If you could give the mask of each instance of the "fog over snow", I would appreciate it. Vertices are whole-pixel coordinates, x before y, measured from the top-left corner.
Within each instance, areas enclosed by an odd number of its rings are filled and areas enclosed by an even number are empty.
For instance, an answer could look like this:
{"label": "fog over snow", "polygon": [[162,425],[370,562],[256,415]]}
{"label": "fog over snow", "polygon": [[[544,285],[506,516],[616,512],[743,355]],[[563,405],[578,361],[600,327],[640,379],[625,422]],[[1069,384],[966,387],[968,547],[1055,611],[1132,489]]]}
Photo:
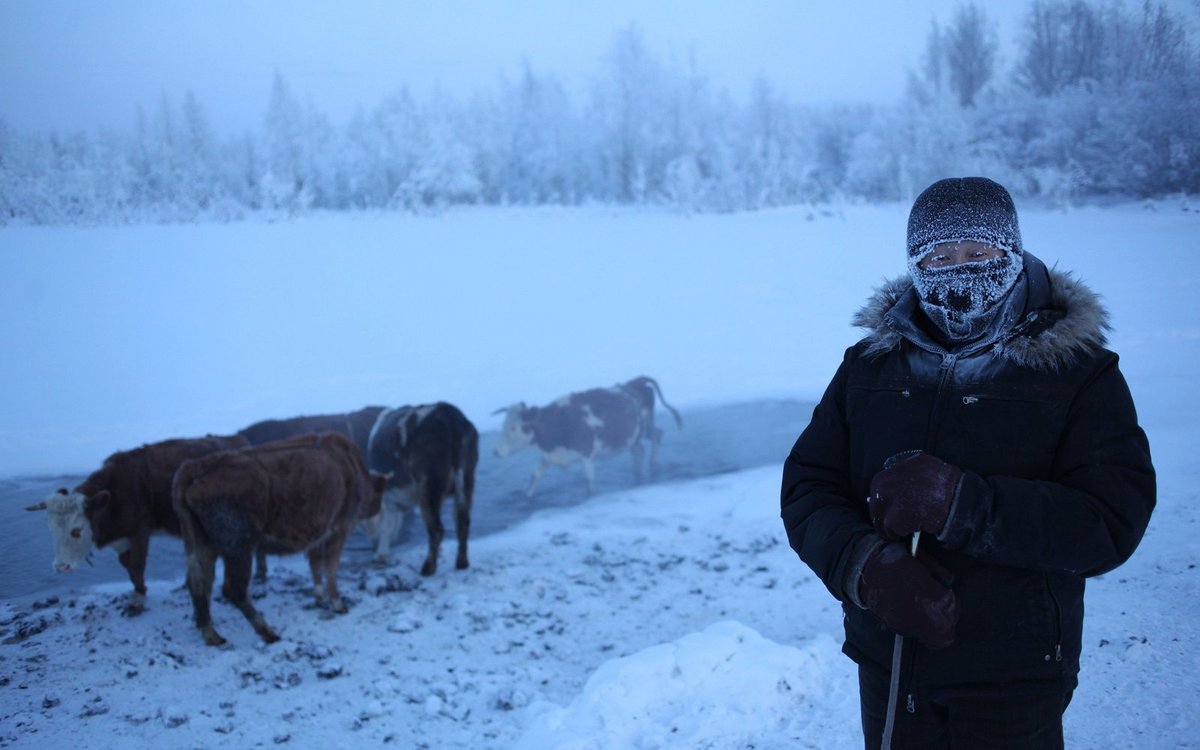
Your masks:
{"label": "fog over snow", "polygon": [[[576,389],[652,374],[676,407],[764,398],[816,399],[857,333],[847,322],[875,285],[904,271],[905,205],[702,216],[611,209],[463,210],[438,215],[316,216],[289,222],[81,229],[0,228],[0,337],[7,351],[0,377],[0,477],[90,470],[110,452],[169,436],[233,430],[260,418],[445,398],[458,404],[484,431],[496,428],[493,409],[521,398],[535,404]],[[765,747],[860,748],[853,665],[840,654],[841,609],[787,546],[777,511],[782,443],[777,463],[689,481],[625,488],[543,511],[507,530],[473,540],[470,570],[450,570],[451,542],[434,578],[417,576],[424,542],[400,546],[389,567],[347,563],[340,574],[350,613],[336,617],[310,604],[302,558],[280,558],[256,602],[284,639],[264,647],[235,609],[214,603],[215,624],[231,642],[225,649],[202,645],[180,577],[151,571],[147,612],[133,620],[117,613],[128,582],[0,601],[0,745],[23,748],[147,745],[181,747],[384,745],[448,748]],[[1200,598],[1197,584],[1200,404],[1194,385],[1200,344],[1199,214],[1177,200],[1060,212],[1021,208],[1026,250],[1077,275],[1102,294],[1116,328],[1112,333],[1159,471],[1159,503],[1144,542],[1129,564],[1089,583],[1081,685],[1066,716],[1069,746],[1080,749],[1196,747]],[[50,564],[48,539],[44,560],[2,560],[3,565]],[[599,471],[627,471],[617,460]]]}
{"label": "fog over snow", "polygon": [[[53,0],[7,0],[0,30],[0,118],[21,129],[74,131],[100,126],[125,129],[133,123],[138,106],[153,112],[164,94],[175,100],[192,91],[220,132],[237,133],[260,125],[274,75],[281,74],[299,95],[340,124],[406,86],[421,96],[438,88],[459,96],[494,87],[500,77],[517,78],[526,63],[539,74],[552,74],[574,88],[596,75],[616,34],[633,26],[656,54],[685,68],[693,61],[717,86],[743,98],[760,75],[793,100],[814,103],[892,102],[903,93],[906,71],[917,66],[933,19],[948,23],[956,6],[954,1],[823,3],[768,0],[736,5],[714,0],[641,2],[635,0],[579,1],[511,0],[501,3],[472,0],[326,3],[271,0],[189,0],[164,4],[139,0],[113,0],[100,4]],[[1013,38],[1023,4],[987,7],[1002,39]]]}

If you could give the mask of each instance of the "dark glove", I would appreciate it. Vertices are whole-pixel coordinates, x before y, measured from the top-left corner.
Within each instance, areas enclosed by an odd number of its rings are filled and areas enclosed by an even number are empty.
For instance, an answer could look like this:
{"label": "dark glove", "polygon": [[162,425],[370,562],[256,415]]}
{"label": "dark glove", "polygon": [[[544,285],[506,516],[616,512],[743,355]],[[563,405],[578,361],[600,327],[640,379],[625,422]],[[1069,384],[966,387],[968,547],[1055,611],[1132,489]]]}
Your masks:
{"label": "dark glove", "polygon": [[918,558],[912,557],[904,546],[898,543],[887,543],[870,556],[864,564],[859,585],[860,598],[864,605],[890,629],[902,635],[914,637],[930,648],[943,648],[953,643],[959,613],[957,600],[953,591],[936,578],[932,569]]}
{"label": "dark glove", "polygon": [[868,499],[870,516],[876,531],[883,537],[893,540],[903,539],[919,531],[937,535],[944,529],[963,471],[927,453],[916,452],[893,457],[871,480]]}

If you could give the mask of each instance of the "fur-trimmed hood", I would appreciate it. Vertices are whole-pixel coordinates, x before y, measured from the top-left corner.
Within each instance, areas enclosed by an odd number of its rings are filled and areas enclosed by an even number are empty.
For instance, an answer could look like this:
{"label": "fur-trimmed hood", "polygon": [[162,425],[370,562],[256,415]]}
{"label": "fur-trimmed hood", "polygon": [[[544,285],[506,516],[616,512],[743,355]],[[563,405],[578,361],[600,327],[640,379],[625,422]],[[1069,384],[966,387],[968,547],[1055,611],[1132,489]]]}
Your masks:
{"label": "fur-trimmed hood", "polygon": [[[995,356],[1006,359],[1019,366],[1043,370],[1056,370],[1070,366],[1107,343],[1106,332],[1111,329],[1108,313],[1097,294],[1071,273],[1047,268],[1041,261],[1026,252],[1025,265],[1029,288],[1028,299],[1022,318],[1012,330],[990,345]],[[882,284],[852,319],[853,325],[867,329],[864,356],[876,357],[899,347],[904,338],[924,348],[930,348],[917,328],[904,318],[918,308],[912,278],[905,274]]]}

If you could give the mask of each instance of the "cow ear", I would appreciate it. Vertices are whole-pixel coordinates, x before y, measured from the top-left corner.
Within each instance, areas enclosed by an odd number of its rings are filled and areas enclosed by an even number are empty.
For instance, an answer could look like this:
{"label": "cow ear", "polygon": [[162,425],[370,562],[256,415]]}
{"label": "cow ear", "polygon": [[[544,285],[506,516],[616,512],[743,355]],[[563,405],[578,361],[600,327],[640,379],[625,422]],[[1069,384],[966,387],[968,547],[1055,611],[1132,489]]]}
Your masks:
{"label": "cow ear", "polygon": [[94,495],[90,496],[86,503],[86,508],[90,510],[96,510],[104,508],[108,506],[111,499],[111,493],[107,490],[102,490]]}
{"label": "cow ear", "polygon": [[63,496],[66,496],[70,494],[67,488],[66,488],[61,487],[57,489],[56,493]]}

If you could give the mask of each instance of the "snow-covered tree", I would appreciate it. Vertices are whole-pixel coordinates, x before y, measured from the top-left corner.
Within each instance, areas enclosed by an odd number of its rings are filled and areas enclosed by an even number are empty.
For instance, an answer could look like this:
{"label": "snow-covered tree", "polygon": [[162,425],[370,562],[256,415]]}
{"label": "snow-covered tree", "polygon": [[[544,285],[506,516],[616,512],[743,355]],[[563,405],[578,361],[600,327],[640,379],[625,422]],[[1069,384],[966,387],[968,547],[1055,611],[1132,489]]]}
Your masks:
{"label": "snow-covered tree", "polygon": [[982,89],[991,82],[995,69],[998,45],[995,33],[988,24],[986,13],[972,1],[956,9],[953,21],[946,31],[943,40],[948,85],[957,97],[960,106],[973,107]]}

